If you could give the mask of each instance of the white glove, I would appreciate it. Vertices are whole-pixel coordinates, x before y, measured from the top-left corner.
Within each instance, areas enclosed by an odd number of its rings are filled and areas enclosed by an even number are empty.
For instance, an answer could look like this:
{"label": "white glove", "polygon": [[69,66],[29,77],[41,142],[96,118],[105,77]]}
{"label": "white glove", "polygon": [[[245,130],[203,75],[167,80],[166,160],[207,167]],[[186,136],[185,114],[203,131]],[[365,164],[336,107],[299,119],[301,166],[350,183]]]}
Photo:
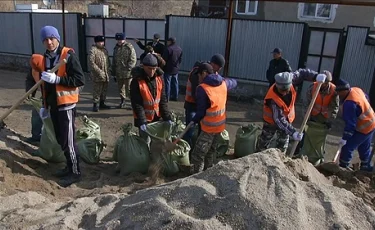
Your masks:
{"label": "white glove", "polygon": [[60,80],[60,76],[59,78],[55,73],[52,73],[44,71],[43,73],[42,71],[42,74],[41,79],[46,82],[52,84],[59,84]]}
{"label": "white glove", "polygon": [[304,134],[299,132],[294,132],[292,136],[292,138],[296,141],[301,141],[303,137]]}
{"label": "white glove", "polygon": [[48,110],[42,107],[39,112],[39,114],[42,120],[43,120],[49,117],[49,115]]}
{"label": "white glove", "polygon": [[316,78],[316,81],[322,83],[324,83],[326,78],[326,75],[324,74],[318,74]]}
{"label": "white glove", "polygon": [[347,141],[348,140],[341,139],[339,143],[339,145],[343,146],[346,145]]}

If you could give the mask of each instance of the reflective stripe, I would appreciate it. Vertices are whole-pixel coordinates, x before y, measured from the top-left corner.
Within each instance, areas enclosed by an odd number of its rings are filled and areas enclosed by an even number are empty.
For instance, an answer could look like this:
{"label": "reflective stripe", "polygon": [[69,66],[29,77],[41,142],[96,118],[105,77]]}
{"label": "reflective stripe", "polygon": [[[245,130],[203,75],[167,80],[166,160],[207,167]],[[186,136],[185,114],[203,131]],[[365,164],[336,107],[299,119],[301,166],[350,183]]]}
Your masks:
{"label": "reflective stripe", "polygon": [[77,87],[75,90],[69,91],[60,91],[56,92],[57,96],[60,97],[64,96],[77,95],[79,94],[79,91]]}
{"label": "reflective stripe", "polygon": [[192,96],[192,93],[190,91],[186,91],[186,96]]}
{"label": "reflective stripe", "polygon": [[206,112],[206,116],[210,116],[213,117],[221,115],[225,113],[225,109],[221,109],[221,110],[213,112]]}
{"label": "reflective stripe", "polygon": [[157,100],[149,101],[143,101],[143,104],[146,105],[150,105],[150,106],[160,103],[160,99],[155,99]]}
{"label": "reflective stripe", "polygon": [[215,127],[222,125],[226,123],[226,119],[216,122],[209,122],[205,120],[202,120],[202,122],[203,124],[208,126]]}

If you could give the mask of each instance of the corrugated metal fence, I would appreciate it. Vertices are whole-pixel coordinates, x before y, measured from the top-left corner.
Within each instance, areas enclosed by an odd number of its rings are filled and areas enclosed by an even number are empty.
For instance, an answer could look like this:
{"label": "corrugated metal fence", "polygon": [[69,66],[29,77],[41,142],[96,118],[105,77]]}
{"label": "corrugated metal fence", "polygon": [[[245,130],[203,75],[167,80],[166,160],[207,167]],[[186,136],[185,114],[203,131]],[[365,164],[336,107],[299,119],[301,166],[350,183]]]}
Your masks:
{"label": "corrugated metal fence", "polygon": [[368,33],[368,28],[358,27],[348,27],[347,38],[346,44],[340,77],[348,81],[353,86],[357,86],[361,88],[366,92],[369,93],[370,89],[373,79],[375,67],[375,46],[371,46],[365,45],[365,41]]}
{"label": "corrugated metal fence", "polygon": [[[34,53],[43,53],[45,49],[42,44],[40,37],[40,29],[46,25],[51,25],[56,27],[59,31],[61,37],[61,41],[63,41],[62,25],[62,14],[54,13],[50,14],[44,13],[29,13],[11,12],[9,13],[0,13],[0,30],[3,34],[0,38],[0,53],[24,55],[30,55]],[[69,13],[65,15],[66,25],[66,45],[75,49],[75,51],[79,56],[80,50],[79,33],[82,26],[81,15],[76,13]]]}

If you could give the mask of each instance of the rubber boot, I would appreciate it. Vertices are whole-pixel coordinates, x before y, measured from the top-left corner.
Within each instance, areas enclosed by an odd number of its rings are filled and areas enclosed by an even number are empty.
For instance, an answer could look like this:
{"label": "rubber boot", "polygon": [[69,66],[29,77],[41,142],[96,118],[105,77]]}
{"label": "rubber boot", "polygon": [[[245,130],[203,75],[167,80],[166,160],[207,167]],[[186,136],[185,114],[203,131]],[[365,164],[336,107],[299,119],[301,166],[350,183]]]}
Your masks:
{"label": "rubber boot", "polygon": [[99,108],[102,109],[110,109],[110,107],[105,104],[104,101],[100,101],[100,103]]}
{"label": "rubber boot", "polygon": [[93,106],[93,112],[98,112],[99,110],[98,104],[96,103],[94,103]]}

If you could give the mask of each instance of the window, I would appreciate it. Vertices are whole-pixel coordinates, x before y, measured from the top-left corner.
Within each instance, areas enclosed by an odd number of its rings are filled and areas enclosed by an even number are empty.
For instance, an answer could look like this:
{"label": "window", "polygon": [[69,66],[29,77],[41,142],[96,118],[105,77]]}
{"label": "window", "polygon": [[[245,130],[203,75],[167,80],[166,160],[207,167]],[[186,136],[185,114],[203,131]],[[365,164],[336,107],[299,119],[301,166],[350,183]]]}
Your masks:
{"label": "window", "polygon": [[335,18],[337,5],[335,4],[330,4],[310,3],[299,3],[299,6],[298,17],[300,20],[311,21],[332,22],[333,22],[334,18]]}
{"label": "window", "polygon": [[256,15],[257,13],[257,11],[258,1],[250,0],[237,0],[236,3],[236,12],[237,14],[250,15]]}

